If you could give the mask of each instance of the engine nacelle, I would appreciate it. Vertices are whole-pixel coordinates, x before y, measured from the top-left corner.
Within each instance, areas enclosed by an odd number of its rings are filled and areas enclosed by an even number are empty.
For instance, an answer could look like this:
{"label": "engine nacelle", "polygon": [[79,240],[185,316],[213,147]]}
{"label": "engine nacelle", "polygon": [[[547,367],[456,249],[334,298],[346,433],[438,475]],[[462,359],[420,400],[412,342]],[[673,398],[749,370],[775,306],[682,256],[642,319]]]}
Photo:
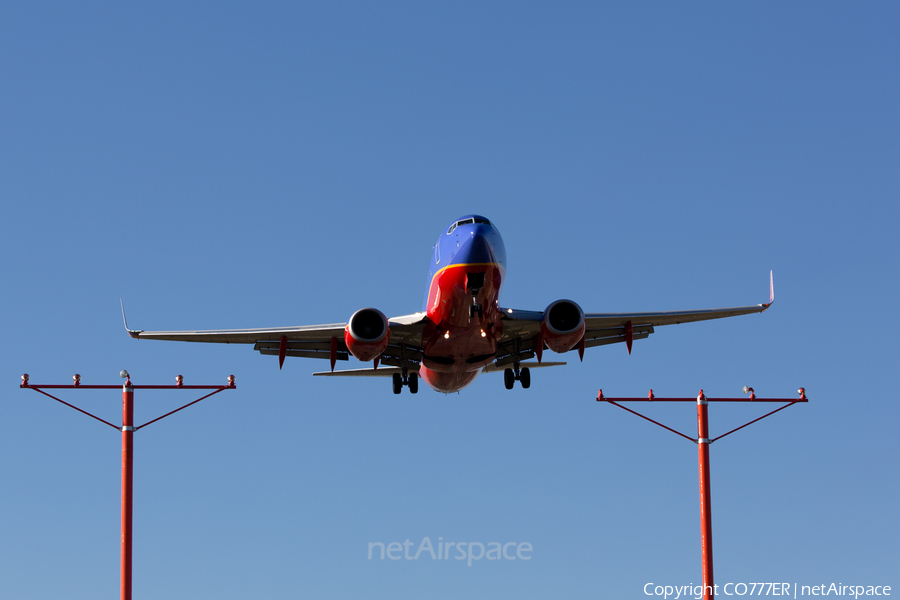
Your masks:
{"label": "engine nacelle", "polygon": [[584,313],[580,306],[571,300],[559,300],[550,304],[544,312],[544,319],[541,325],[541,329],[543,340],[547,347],[558,353],[566,352],[574,347],[584,336],[586,326]]}
{"label": "engine nacelle", "polygon": [[373,308],[363,308],[353,314],[345,327],[344,340],[349,352],[356,358],[364,362],[372,360],[379,356],[388,345],[390,332],[388,320],[382,312]]}

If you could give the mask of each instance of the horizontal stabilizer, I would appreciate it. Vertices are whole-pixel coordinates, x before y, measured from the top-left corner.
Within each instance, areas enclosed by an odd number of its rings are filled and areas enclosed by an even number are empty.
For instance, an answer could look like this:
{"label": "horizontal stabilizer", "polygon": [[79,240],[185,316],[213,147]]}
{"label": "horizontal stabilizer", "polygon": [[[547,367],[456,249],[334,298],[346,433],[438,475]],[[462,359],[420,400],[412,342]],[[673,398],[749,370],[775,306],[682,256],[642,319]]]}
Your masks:
{"label": "horizontal stabilizer", "polygon": [[[396,367],[383,367],[378,369],[374,369],[370,368],[362,369],[345,370],[330,372],[316,372],[312,374],[315,376],[342,377],[391,377],[396,373],[402,373],[401,369]],[[414,371],[412,368],[408,371]]]}
{"label": "horizontal stabilizer", "polygon": [[[521,362],[519,367],[532,369],[537,368],[558,366],[562,366],[568,364],[565,362],[544,362],[540,363],[534,362]],[[487,366],[483,369],[483,373],[501,372],[508,368],[506,364],[498,366],[494,363]]]}

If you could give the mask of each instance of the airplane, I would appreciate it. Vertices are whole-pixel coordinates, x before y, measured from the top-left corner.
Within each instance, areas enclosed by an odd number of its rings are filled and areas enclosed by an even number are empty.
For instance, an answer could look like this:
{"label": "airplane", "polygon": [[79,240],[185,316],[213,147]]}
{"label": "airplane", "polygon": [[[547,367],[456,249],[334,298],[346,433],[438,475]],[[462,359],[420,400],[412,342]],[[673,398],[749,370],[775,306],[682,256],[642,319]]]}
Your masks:
{"label": "airplane", "polygon": [[[523,389],[531,386],[531,368],[565,365],[565,362],[543,362],[543,349],[562,354],[576,349],[581,360],[586,348],[624,342],[630,355],[633,341],[649,337],[658,326],[700,321],[763,312],[774,303],[773,277],[770,271],[769,303],[749,306],[689,311],[626,313],[585,313],[577,303],[564,298],[553,302],[542,312],[501,307],[498,299],[507,268],[504,241],[495,225],[480,215],[465,215],[448,226],[434,246],[428,276],[428,288],[423,311],[390,319],[374,307],[356,310],[346,323],[254,329],[194,331],[146,331],[129,329],[122,306],[124,326],[131,338],[212,343],[252,344],[261,354],[278,356],[280,369],[288,356],[330,360],[331,371],[312,373],[317,376],[366,377],[391,377],[393,393],[400,394],[404,386],[416,395],[419,377],[436,392],[455,393],[467,386],[482,372],[503,372],[505,389],[513,389],[517,380]],[[371,368],[334,371],[337,361],[348,361],[350,354],[362,362],[374,361]]]}

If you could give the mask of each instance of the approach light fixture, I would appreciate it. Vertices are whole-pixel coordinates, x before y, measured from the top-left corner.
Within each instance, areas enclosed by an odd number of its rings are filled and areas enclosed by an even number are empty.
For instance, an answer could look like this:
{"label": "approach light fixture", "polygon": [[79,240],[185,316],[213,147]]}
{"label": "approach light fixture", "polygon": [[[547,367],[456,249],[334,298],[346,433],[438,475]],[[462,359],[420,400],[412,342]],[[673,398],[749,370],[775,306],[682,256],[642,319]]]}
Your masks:
{"label": "approach light fixture", "polygon": [[130,376],[127,370],[121,370],[119,376],[124,379],[128,379]]}
{"label": "approach light fixture", "polygon": [[447,331],[446,333],[445,331],[444,337],[445,339],[449,339],[450,335],[449,331]]}
{"label": "approach light fixture", "polygon": [[76,373],[73,377],[74,386],[76,386],[80,385],[81,379],[81,375]]}
{"label": "approach light fixture", "polygon": [[743,389],[743,393],[745,394],[749,394],[750,395],[750,399],[751,401],[755,399],[755,395],[754,390],[752,387],[744,385]]}
{"label": "approach light fixture", "polygon": [[176,384],[179,388],[180,387],[183,385],[183,380],[184,380],[183,376],[179,374],[179,375],[176,376]]}

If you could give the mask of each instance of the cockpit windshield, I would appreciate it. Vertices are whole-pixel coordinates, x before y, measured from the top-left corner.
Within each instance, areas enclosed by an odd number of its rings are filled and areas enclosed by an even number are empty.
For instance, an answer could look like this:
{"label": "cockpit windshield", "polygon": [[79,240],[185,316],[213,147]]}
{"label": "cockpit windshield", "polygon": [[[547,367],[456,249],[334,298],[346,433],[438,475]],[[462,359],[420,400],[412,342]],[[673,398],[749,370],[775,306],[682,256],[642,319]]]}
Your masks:
{"label": "cockpit windshield", "polygon": [[457,227],[468,224],[478,224],[491,225],[490,221],[486,219],[478,217],[472,217],[470,218],[462,219],[451,225],[447,232],[448,235],[454,231]]}

